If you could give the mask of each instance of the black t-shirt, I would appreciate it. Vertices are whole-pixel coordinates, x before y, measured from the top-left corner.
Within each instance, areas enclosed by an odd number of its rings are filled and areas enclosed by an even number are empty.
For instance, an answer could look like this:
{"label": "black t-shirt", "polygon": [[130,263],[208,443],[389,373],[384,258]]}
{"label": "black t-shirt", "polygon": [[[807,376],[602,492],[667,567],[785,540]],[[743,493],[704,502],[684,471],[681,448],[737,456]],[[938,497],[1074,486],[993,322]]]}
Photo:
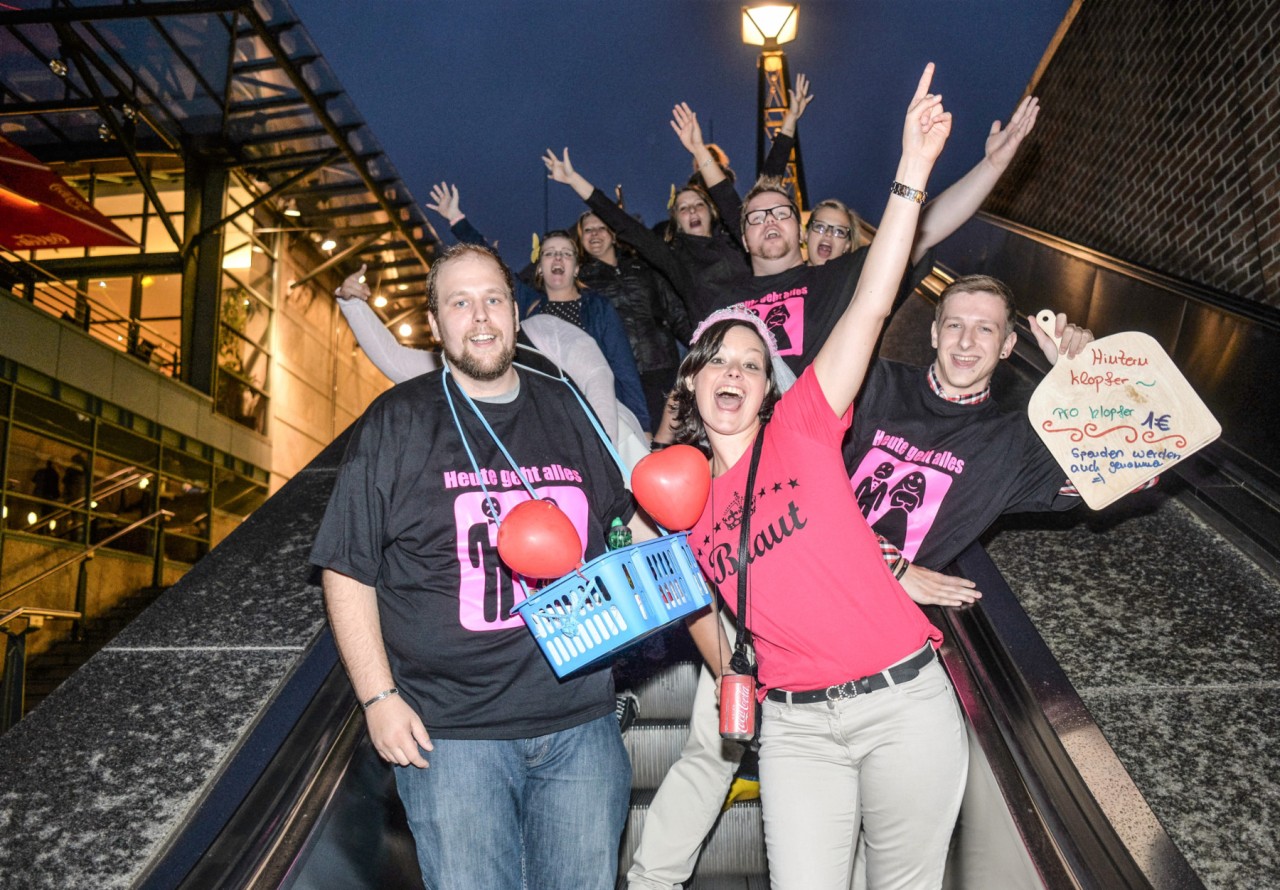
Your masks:
{"label": "black t-shirt", "polygon": [[[765,276],[748,276],[734,289],[732,298],[723,300],[716,310],[740,301],[760,316],[775,335],[781,357],[798,376],[811,364],[849,303],[862,273],[869,247],[861,247],[819,266],[798,265],[782,272]],[[894,304],[894,311],[917,288],[934,264],[931,250],[917,263],[908,269]]]}
{"label": "black t-shirt", "polygon": [[[524,595],[497,554],[494,514],[501,516],[530,497],[451,379],[449,385],[455,408],[488,489],[486,498],[452,419],[438,370],[407,381],[380,396],[359,420],[350,440],[310,560],[376,589],[383,639],[396,685],[432,734],[442,738],[497,739],[532,737],[569,728],[610,713],[614,706],[611,673],[607,667],[558,680],[521,618],[509,611]],[[586,540],[587,559],[605,551],[604,531],[615,516],[628,522],[635,508],[618,469],[586,419],[580,405],[562,382],[521,371],[519,395],[507,404],[476,402],[479,409],[540,496],[554,499]]]}
{"label": "black t-shirt", "polygon": [[992,399],[976,405],[959,405],[940,398],[929,387],[926,370],[884,360],[874,361],[855,411],[852,433],[844,442],[844,458],[860,508],[873,531],[889,540],[909,559],[935,571],[945,568],[1002,513],[1071,509],[1081,499],[1058,494],[1067,476],[1035,433],[1024,414],[1002,411]]}

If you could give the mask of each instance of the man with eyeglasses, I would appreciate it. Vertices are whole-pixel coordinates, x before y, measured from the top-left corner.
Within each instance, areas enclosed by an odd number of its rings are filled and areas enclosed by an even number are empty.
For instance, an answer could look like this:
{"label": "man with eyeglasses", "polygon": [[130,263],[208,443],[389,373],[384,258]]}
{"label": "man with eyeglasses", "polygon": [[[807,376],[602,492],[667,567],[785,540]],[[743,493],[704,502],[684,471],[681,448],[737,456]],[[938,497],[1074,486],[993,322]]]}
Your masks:
{"label": "man with eyeglasses", "polygon": [[[852,296],[866,258],[867,248],[848,249],[823,262],[806,265],[801,247],[800,214],[781,179],[762,177],[741,201],[703,142],[696,114],[682,104],[674,113],[673,128],[695,159],[726,226],[745,244],[753,275],[734,290],[733,297],[764,318],[783,316],[778,307],[785,307],[785,321],[774,329],[775,336],[791,343],[779,353],[798,376],[811,363]],[[932,265],[929,250],[955,231],[977,211],[1013,158],[1023,139],[1031,132],[1038,114],[1038,99],[1029,96],[1021,102],[1005,128],[996,120],[987,139],[983,160],[923,209],[908,271],[895,304],[895,311],[928,273]],[[904,196],[924,204],[927,194],[913,190]],[[819,225],[830,225],[820,217]]]}

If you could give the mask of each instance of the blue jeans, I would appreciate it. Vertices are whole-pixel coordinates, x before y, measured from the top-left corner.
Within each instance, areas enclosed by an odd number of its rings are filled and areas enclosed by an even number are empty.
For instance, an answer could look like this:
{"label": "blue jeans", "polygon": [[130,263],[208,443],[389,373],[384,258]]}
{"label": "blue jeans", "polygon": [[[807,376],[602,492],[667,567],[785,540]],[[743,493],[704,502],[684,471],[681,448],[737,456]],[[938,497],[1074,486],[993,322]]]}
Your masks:
{"label": "blue jeans", "polygon": [[585,724],[541,737],[511,740],[465,740],[433,739],[434,751],[427,753],[429,768],[396,767],[397,786],[414,838],[426,890],[481,888],[485,890],[612,890],[616,881],[619,842],[628,810],[631,770],[614,715],[610,714]]}

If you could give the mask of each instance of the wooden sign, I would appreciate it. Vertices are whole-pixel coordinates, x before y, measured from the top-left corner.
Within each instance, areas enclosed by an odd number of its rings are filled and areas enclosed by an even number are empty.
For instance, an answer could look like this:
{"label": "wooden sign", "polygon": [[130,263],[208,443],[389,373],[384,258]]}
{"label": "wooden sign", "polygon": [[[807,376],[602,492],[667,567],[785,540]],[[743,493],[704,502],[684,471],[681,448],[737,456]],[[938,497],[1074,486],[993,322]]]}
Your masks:
{"label": "wooden sign", "polygon": [[[1156,340],[1141,332],[1126,332],[1091,341],[1073,360],[1062,355],[1031,396],[1027,412],[1032,425],[1091,509],[1101,509],[1215,440],[1222,432],[1219,424]],[[1054,338],[1054,313],[1044,309],[1035,317],[1041,328]]]}

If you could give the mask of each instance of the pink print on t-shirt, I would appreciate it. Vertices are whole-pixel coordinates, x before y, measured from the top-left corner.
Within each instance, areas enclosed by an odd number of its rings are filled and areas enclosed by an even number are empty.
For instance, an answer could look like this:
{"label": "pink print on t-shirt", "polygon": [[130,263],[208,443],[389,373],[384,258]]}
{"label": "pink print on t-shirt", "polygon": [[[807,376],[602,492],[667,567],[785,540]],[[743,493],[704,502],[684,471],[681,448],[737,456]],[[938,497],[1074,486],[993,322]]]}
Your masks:
{"label": "pink print on t-shirt", "polygon": [[[494,518],[500,519],[518,504],[529,499],[528,493],[522,489],[501,492],[470,491],[458,495],[454,504],[458,560],[461,569],[458,595],[460,624],[470,631],[493,631],[523,626],[524,621],[510,610],[525,598],[516,578],[503,568],[497,550],[497,525]],[[583,541],[587,539],[589,510],[584,491],[572,486],[534,487],[541,498],[552,500],[568,516]]]}
{"label": "pink print on t-shirt", "polygon": [[802,354],[804,341],[804,307],[806,287],[795,292],[789,291],[785,294],[771,293],[757,300],[746,300],[743,304],[747,309],[761,318],[774,337],[781,356]]}
{"label": "pink print on t-shirt", "polygon": [[902,460],[890,452],[873,447],[864,457],[851,478],[855,498],[872,531],[888,540],[909,559],[914,558],[939,511],[943,499],[952,484],[952,476],[931,467]]}

